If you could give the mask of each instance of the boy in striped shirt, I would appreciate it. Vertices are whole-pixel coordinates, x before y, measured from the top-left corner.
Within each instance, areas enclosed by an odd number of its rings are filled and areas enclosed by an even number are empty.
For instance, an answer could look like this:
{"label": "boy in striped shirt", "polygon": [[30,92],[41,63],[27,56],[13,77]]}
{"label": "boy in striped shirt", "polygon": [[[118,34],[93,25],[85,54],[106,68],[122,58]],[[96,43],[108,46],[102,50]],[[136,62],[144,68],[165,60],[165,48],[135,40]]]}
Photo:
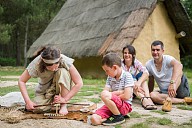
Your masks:
{"label": "boy in striped shirt", "polygon": [[102,67],[108,76],[104,90],[101,93],[101,98],[104,103],[104,105],[100,108],[92,115],[91,120],[92,125],[101,125],[99,124],[108,125],[116,125],[125,122],[125,120],[124,116],[133,110],[131,106],[132,102],[132,97],[133,91],[134,81],[130,73],[123,70],[121,66],[121,60],[120,56],[116,53],[111,52],[105,55],[102,60]]}

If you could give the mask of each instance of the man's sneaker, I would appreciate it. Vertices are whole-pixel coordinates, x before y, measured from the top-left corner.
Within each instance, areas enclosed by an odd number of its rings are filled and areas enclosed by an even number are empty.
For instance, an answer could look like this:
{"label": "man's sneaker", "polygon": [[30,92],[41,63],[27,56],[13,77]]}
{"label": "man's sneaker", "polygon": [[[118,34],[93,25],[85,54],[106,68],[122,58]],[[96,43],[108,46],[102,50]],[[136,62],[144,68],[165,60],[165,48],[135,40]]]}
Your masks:
{"label": "man's sneaker", "polygon": [[107,120],[102,123],[104,125],[115,125],[120,124],[126,121],[125,120],[125,119],[123,115],[112,115],[112,116],[107,119]]}
{"label": "man's sneaker", "polygon": [[185,97],[184,99],[185,103],[190,104],[192,104],[192,97]]}
{"label": "man's sneaker", "polygon": [[172,107],[172,102],[170,97],[167,97],[165,101],[164,102],[163,106],[162,107],[162,111],[169,112],[171,111]]}

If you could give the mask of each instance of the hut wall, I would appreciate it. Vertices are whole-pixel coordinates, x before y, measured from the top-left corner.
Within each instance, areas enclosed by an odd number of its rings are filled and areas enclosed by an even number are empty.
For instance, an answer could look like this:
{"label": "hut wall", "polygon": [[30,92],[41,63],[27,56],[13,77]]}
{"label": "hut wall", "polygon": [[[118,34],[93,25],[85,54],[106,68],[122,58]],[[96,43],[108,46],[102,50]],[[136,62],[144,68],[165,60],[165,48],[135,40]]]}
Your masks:
{"label": "hut wall", "polygon": [[137,59],[139,59],[144,65],[146,62],[146,61],[152,58],[151,53],[151,48],[150,50],[151,44],[154,40],[161,40],[164,44],[165,50],[164,54],[167,54],[173,56],[177,59],[180,60],[179,42],[178,41],[175,37],[176,33],[176,31],[168,15],[164,5],[162,2],[159,2],[154,10],[148,19],[142,30],[137,38],[134,40],[133,45],[136,49],[137,53],[136,52]]}
{"label": "hut wall", "polygon": [[75,60],[74,64],[77,69],[82,77],[85,78],[104,78],[106,77],[105,73],[102,68],[101,63],[102,58],[100,57],[86,57],[85,58],[81,58],[81,59],[78,58],[74,58]]}

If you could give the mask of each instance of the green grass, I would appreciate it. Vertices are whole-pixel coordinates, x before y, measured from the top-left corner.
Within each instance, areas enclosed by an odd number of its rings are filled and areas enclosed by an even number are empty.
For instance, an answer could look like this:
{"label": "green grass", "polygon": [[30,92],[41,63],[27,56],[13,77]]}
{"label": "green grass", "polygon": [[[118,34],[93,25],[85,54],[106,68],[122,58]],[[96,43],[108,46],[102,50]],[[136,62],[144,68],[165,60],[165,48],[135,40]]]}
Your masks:
{"label": "green grass", "polygon": [[[0,81],[18,81],[18,78],[4,78],[0,77]],[[37,83],[38,82],[37,78],[31,78],[31,80],[30,78],[28,82],[32,82]]]}
{"label": "green grass", "polygon": [[[16,92],[20,91],[18,86],[9,86],[7,87],[0,87],[0,96],[6,95],[8,93],[12,92]],[[34,98],[35,94],[34,96],[34,89],[29,86],[27,86],[28,93],[30,97],[30,98]]]}
{"label": "green grass", "polygon": [[166,112],[159,110],[151,110],[151,112],[153,112],[158,113],[162,115],[167,114]]}
{"label": "green grass", "polygon": [[19,87],[17,86],[11,86],[7,87],[1,87],[0,90],[0,96],[2,96],[10,92],[14,92],[19,91]]}
{"label": "green grass", "polygon": [[172,124],[172,121],[170,119],[164,118],[162,118],[158,120],[157,123],[161,125],[168,125]]}
{"label": "green grass", "polygon": [[84,86],[85,85],[105,85],[106,81],[105,79],[83,79]]}
{"label": "green grass", "polygon": [[20,76],[25,69],[26,68],[20,67],[13,67],[9,66],[11,67],[1,67],[0,70],[0,76]]}
{"label": "green grass", "polygon": [[141,115],[137,112],[134,111],[130,113],[130,117],[133,118],[141,118]]}
{"label": "green grass", "polygon": [[101,100],[100,98],[96,98],[92,99],[89,99],[90,101],[94,103],[98,103],[102,101]]}
{"label": "green grass", "polygon": [[176,107],[183,110],[188,110],[192,111],[192,106],[188,105],[181,105],[179,106]]}
{"label": "green grass", "polygon": [[144,123],[138,123],[133,125],[129,128],[150,128],[150,126],[148,124]]}

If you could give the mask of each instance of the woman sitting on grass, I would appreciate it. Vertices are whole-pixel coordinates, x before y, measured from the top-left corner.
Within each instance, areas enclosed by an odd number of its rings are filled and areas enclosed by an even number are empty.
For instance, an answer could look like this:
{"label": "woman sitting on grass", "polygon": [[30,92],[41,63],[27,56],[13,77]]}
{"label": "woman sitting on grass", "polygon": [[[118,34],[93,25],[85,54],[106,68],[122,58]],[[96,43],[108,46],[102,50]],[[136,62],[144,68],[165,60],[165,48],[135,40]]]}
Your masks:
{"label": "woman sitting on grass", "polygon": [[134,85],[134,94],[140,98],[141,98],[141,103],[143,108],[147,110],[150,110],[157,109],[157,105],[156,107],[150,97],[147,81],[149,74],[146,68],[147,67],[144,67],[140,61],[136,59],[136,51],[134,47],[130,45],[128,45],[124,47],[122,51],[123,55],[122,66],[124,70],[131,73],[133,77],[135,82]]}

